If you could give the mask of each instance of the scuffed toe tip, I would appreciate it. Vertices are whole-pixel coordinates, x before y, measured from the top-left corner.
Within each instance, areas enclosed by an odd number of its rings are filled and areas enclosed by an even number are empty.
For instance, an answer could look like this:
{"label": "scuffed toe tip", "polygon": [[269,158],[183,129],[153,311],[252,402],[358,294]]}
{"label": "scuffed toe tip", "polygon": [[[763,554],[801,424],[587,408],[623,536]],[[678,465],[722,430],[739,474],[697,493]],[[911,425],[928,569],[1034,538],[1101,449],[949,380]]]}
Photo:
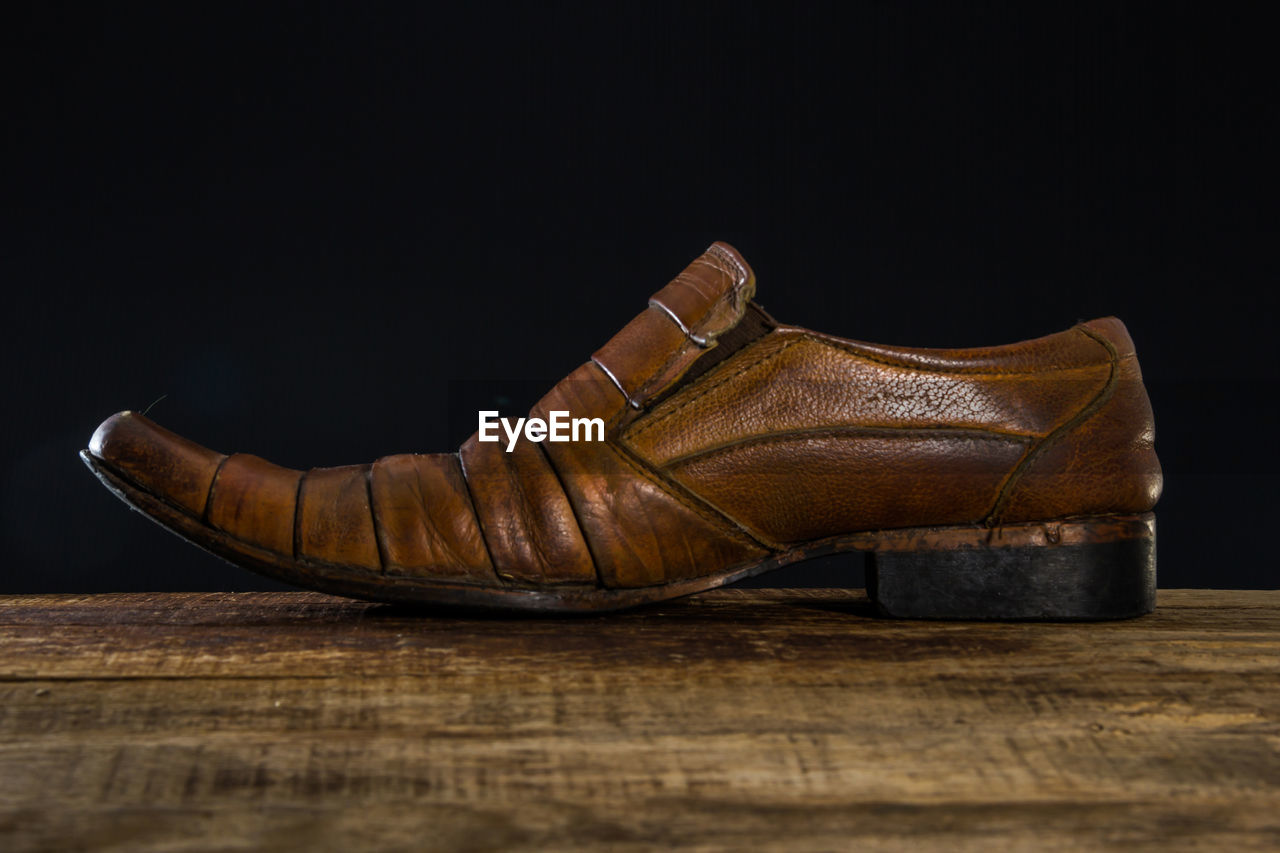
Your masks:
{"label": "scuffed toe tip", "polygon": [[108,469],[146,491],[198,517],[202,515],[216,471],[225,457],[159,426],[142,414],[125,410],[109,417],[95,430],[83,455],[92,470]]}
{"label": "scuffed toe tip", "polygon": [[91,437],[86,451],[82,452],[82,457],[86,453],[104,461],[110,461],[112,451],[121,433],[126,431],[133,425],[132,420],[137,417],[132,410],[124,410],[109,417],[98,426]]}

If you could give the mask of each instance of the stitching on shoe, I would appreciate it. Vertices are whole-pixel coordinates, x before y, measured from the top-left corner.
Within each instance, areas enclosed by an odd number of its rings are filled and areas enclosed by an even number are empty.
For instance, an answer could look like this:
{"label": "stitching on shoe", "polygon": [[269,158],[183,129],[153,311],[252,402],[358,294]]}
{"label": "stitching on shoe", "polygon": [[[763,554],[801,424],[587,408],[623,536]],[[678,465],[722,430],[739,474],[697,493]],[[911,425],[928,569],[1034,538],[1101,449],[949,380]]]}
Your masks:
{"label": "stitching on shoe", "polygon": [[[742,296],[749,278],[745,269],[734,259],[714,244],[695,263],[710,267],[730,279],[730,286],[710,306],[702,319],[693,330],[694,336],[703,338],[711,342],[741,322],[749,299]],[[714,317],[716,304],[727,300],[732,310],[733,318],[709,338],[706,332]],[[709,263],[706,259],[707,254],[732,267],[732,270]]]}
{"label": "stitching on shoe", "polygon": [[704,254],[709,254],[732,267],[735,288],[739,288],[746,284],[749,278],[747,271],[739,261],[728,252],[713,243]]}
{"label": "stitching on shoe", "polygon": [[[685,495],[670,488],[666,479],[635,460],[619,446],[608,442],[604,445],[611,450],[616,456],[636,473],[658,488],[660,492],[696,514],[721,532],[751,546],[764,548],[767,552],[778,550],[775,546],[767,544],[754,538],[735,520],[721,512],[718,518],[705,507],[697,505]],[[672,483],[684,492],[687,487]],[[725,522],[733,522],[731,526]]]}
{"label": "stitching on shoe", "polygon": [[[1002,484],[990,511],[985,515],[984,522],[989,528],[998,525],[1000,513],[1004,511],[1016,485],[1037,458],[1056,442],[1097,413],[1109,401],[1118,385],[1120,357],[1114,345],[1108,340],[1087,330],[1081,326],[1075,327],[1103,347],[1109,355],[1110,372],[1103,388],[1073,416],[1066,420],[1036,443],[1029,447]],[[1124,358],[1136,358],[1136,354]]]}
{"label": "stitching on shoe", "polygon": [[647,422],[639,425],[624,436],[628,439],[638,438],[643,433],[665,421],[682,409],[724,384],[779,355],[791,346],[798,342],[801,338],[795,338],[786,342],[771,352],[761,354],[749,362],[738,367],[733,373],[720,377],[701,387],[685,399],[666,411],[654,411]]}
{"label": "stitching on shoe", "polygon": [[908,427],[904,428],[859,426],[852,425],[847,427],[824,427],[813,429],[798,429],[767,435],[750,437],[708,449],[695,451],[674,457],[661,464],[664,468],[673,469],[704,458],[754,446],[813,438],[847,438],[860,436],[890,438],[915,438],[993,441],[1011,444],[1029,444],[1038,439],[1034,436],[1028,436],[961,427]]}
{"label": "stitching on shoe", "polygon": [[[780,547],[755,537],[739,522],[711,505],[699,505],[702,499],[682,485],[668,479],[659,471],[654,470],[646,461],[637,457],[623,441],[616,440],[620,421],[635,413],[626,405],[625,397],[616,412],[606,419],[606,433],[611,439],[603,443],[618,459],[656,487],[665,496],[693,512],[718,532],[769,552],[777,551]],[[601,563],[596,558],[587,529],[579,519],[579,527],[592,558],[602,588],[608,588],[601,575]],[[596,383],[604,382],[604,387],[618,389],[613,384],[597,376]],[[577,510],[566,490],[565,495],[577,519]],[[602,365],[592,360],[587,362],[603,374]],[[552,463],[551,468],[559,479],[559,472]]]}
{"label": "stitching on shoe", "polygon": [[[680,378],[676,376],[662,385],[658,385],[672,365],[682,358],[695,346],[702,351],[715,347],[717,338],[740,323],[745,313],[747,300],[742,299],[742,292],[749,277],[743,267],[714,244],[700,257],[694,260],[693,264],[704,266],[729,279],[729,287],[711,301],[701,321],[689,327],[675,312],[656,298],[650,299],[648,308],[655,307],[678,327],[687,339],[664,362],[660,367],[651,373],[636,390],[634,396],[614,380],[633,407],[639,406]],[[727,300],[733,311],[733,318],[712,336],[705,332],[714,318],[717,305]],[[670,282],[687,287],[700,297],[704,297],[703,288],[683,271]],[[612,370],[597,362],[613,378]],[[720,262],[716,264],[709,261],[707,256]]]}
{"label": "stitching on shoe", "polygon": [[[626,434],[626,439],[635,439],[725,383],[734,379],[761,363],[782,354],[787,348],[801,341],[807,341],[843,352],[860,359],[904,370],[909,370],[921,373],[948,373],[974,377],[995,376],[1027,376],[1059,371],[1082,370],[1106,366],[1110,363],[1106,361],[1078,364],[1057,364],[1026,371],[1010,370],[971,370],[960,368],[914,366],[865,354],[840,343],[820,338],[806,332],[802,332],[773,351],[747,364],[741,366],[734,373],[717,378],[709,384],[704,385],[672,408],[662,411],[654,411],[646,422],[639,425]],[[1075,328],[1088,336],[1080,326]]]}

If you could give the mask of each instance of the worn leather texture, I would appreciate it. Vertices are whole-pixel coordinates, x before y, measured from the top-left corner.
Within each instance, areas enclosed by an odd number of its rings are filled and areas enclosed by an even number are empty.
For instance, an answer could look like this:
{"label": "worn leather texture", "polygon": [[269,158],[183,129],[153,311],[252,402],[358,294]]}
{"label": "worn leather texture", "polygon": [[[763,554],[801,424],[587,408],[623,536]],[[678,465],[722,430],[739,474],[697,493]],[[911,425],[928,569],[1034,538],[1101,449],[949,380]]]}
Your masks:
{"label": "worn leather texture", "polygon": [[752,302],[757,281],[735,249],[718,242],[653,297],[645,309],[543,398],[530,414],[546,418],[553,409],[605,421],[605,442],[533,442],[522,436],[513,450],[471,436],[458,453],[388,456],[369,465],[294,471],[246,454],[216,454],[129,411],[110,417],[95,433],[88,452],[117,476],[190,519],[188,538],[217,537],[222,549],[315,570],[328,566],[406,581],[528,588],[571,586],[623,589],[662,585],[745,566],[846,534],[905,528],[1022,522],[1150,511],[1162,490],[1152,414],[1131,339],[1119,319],[1105,318],[1031,341],[980,349],[925,349],[869,344],[776,323]]}

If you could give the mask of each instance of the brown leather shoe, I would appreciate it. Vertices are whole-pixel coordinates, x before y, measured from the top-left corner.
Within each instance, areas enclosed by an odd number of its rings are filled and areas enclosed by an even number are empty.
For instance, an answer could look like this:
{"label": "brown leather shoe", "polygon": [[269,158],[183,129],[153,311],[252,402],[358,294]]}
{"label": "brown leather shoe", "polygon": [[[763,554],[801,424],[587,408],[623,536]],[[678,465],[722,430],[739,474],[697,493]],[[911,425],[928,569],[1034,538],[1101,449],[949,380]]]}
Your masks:
{"label": "brown leather shoe", "polygon": [[942,618],[1116,618],[1148,612],[1154,607],[1154,507],[1163,481],[1153,446],[1153,419],[1131,340],[1119,319],[1098,319],[1040,339],[985,349],[917,349],[861,343],[777,323],[754,302],[755,276],[735,249],[717,242],[650,300],[649,307],[543,398],[530,417],[600,420],[572,441],[539,440],[538,430],[488,442],[473,434],[458,453],[388,456],[368,465],[295,471],[247,454],[221,455],[165,430],[139,414],[123,411],[99,426],[82,458],[115,494],[179,535],[237,564],[301,586],[375,600],[561,611],[610,610],[714,588],[810,556],[851,549],[871,553],[867,590],[884,611],[894,615]]}

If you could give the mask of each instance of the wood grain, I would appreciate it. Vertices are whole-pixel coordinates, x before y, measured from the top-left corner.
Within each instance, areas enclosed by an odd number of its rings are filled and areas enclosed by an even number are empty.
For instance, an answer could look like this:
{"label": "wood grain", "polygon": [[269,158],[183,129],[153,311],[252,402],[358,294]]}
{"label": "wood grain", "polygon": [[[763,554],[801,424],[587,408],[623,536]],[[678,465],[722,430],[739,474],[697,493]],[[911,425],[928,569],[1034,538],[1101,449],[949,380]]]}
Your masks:
{"label": "wood grain", "polygon": [[0,597],[0,849],[100,849],[718,849],[1275,849],[1280,843],[1280,591],[1162,591],[1157,613],[1139,620],[1097,624],[931,623],[876,619],[860,592],[729,589],[616,615],[549,618],[415,612],[310,593],[194,594]]}

